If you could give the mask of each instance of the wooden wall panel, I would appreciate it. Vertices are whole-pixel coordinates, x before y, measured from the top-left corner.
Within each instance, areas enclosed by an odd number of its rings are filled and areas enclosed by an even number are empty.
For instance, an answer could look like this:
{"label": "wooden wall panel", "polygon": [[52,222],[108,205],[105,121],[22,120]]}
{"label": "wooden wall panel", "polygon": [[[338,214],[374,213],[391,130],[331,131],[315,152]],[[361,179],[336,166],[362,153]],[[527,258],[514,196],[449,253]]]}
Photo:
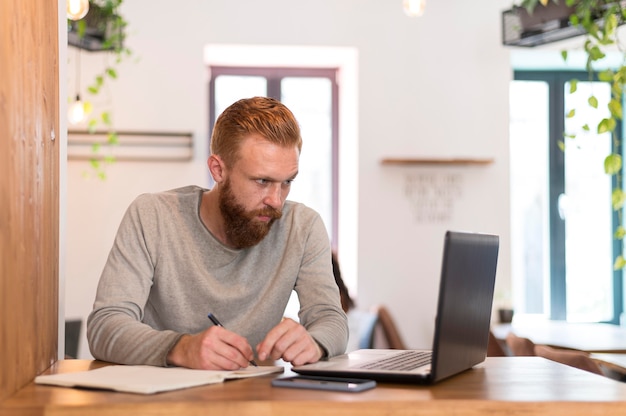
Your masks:
{"label": "wooden wall panel", "polygon": [[55,362],[57,354],[59,219],[59,130],[58,1],[24,0],[0,0],[0,7],[0,401],[9,396]]}

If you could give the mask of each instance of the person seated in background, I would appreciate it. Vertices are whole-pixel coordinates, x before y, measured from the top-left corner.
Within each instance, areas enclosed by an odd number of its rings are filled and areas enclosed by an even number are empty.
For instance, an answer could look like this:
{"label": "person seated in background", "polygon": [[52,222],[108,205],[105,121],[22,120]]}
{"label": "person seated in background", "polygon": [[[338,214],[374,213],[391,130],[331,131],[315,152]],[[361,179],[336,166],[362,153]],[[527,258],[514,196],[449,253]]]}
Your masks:
{"label": "person seated in background", "polygon": [[[216,184],[211,189],[189,186],[158,193],[140,195],[132,203],[123,217],[99,282],[93,309],[88,318],[87,335],[91,352],[96,359],[123,364],[147,365],[232,370],[244,367],[256,356],[260,361],[281,359],[294,365],[309,363],[344,352],[348,336],[347,320],[332,275],[330,246],[326,229],[318,213],[302,204],[286,200],[298,170],[302,142],[299,125],[290,110],[278,101],[270,98],[255,97],[237,101],[226,109],[216,121],[211,140],[211,153],[206,164]],[[283,312],[294,289],[300,301],[300,322],[283,318]],[[210,323],[208,313],[214,314],[224,326]]]}
{"label": "person seated in background", "polygon": [[331,255],[332,269],[335,280],[339,290],[341,304],[342,308],[346,314],[356,306],[355,301],[351,297],[343,279],[341,273],[340,267],[337,258],[336,253],[333,251]]}
{"label": "person seated in background", "polygon": [[375,313],[359,310],[356,306],[355,300],[351,297],[343,279],[336,253],[332,251],[332,265],[333,273],[340,295],[341,303],[342,307],[348,318],[349,334],[348,343],[346,347],[346,352],[350,352],[358,349],[367,348],[372,348],[373,336],[373,332],[377,317]]}

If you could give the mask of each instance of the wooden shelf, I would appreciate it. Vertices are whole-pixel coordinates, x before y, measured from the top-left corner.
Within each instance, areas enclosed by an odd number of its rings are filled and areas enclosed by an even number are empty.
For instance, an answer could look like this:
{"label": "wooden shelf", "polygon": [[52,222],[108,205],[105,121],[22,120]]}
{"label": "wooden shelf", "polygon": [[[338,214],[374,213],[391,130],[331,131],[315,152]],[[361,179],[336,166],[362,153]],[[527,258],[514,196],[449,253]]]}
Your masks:
{"label": "wooden shelf", "polygon": [[493,163],[494,159],[490,158],[415,158],[386,158],[381,160],[381,164],[386,165],[487,165]]}

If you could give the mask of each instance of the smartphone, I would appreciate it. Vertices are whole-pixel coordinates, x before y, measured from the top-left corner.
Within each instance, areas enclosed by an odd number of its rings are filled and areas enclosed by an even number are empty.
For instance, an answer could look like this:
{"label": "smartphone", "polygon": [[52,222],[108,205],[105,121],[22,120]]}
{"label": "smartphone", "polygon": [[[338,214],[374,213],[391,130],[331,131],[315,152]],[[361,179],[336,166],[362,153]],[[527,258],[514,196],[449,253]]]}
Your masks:
{"label": "smartphone", "polygon": [[272,380],[272,386],[281,387],[335,391],[348,392],[359,392],[371,389],[376,386],[376,381],[367,379],[359,379],[332,377],[308,376],[298,375],[288,377],[276,378]]}

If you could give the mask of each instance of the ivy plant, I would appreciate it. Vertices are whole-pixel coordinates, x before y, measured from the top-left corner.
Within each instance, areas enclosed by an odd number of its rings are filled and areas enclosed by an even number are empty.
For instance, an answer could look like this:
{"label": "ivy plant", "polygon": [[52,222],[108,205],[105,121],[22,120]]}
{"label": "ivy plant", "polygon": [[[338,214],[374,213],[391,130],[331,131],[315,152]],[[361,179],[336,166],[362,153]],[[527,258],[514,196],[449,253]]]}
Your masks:
{"label": "ivy plant", "polygon": [[[526,9],[528,13],[534,13],[539,4],[547,7],[550,1],[554,3],[564,2],[568,6],[573,7],[574,12],[569,16],[569,23],[573,26],[582,28],[583,48],[586,58],[586,69],[589,81],[593,81],[596,74],[599,80],[609,83],[611,87],[611,96],[608,106],[608,115],[595,125],[590,125],[583,120],[581,125],[582,131],[600,134],[610,133],[613,143],[613,149],[619,149],[622,138],[618,126],[623,117],[623,95],[626,82],[626,54],[622,54],[622,64],[618,67],[596,70],[597,64],[605,58],[610,51],[624,51],[618,35],[618,27],[626,22],[626,11],[620,1],[596,0],[522,0],[518,6]],[[626,234],[622,213],[626,197],[622,175],[622,156],[614,151],[605,157],[603,167],[606,174],[615,177],[616,184],[611,196],[612,209],[617,212],[618,222],[614,231],[614,237],[622,241]],[[626,259],[623,253],[614,260],[614,270],[620,270],[626,266]],[[567,140],[575,140],[576,134],[565,132],[559,146],[564,151]],[[587,104],[592,108],[597,109],[599,104],[596,96],[592,93],[587,99]],[[573,78],[570,82],[570,93],[576,93],[579,80]],[[566,113],[566,117],[576,122],[580,121],[576,116],[575,108]],[[563,60],[567,61],[568,52],[564,49],[561,53]]]}
{"label": "ivy plant", "polygon": [[[113,58],[94,78],[87,88],[88,93],[92,98],[98,95],[108,82],[116,80],[118,76],[117,68],[120,63],[132,56],[132,52],[124,43],[126,35],[127,22],[118,11],[124,0],[89,0],[91,13],[95,18],[89,23],[95,23],[96,28],[103,36],[99,53],[110,53]],[[85,114],[89,115],[87,127],[89,133],[94,134],[100,129],[106,131],[106,139],[102,142],[95,142],[92,147],[92,156],[89,162],[96,176],[101,179],[106,179],[105,167],[115,162],[115,157],[109,154],[101,156],[102,146],[113,146],[118,144],[118,136],[113,124],[111,112],[106,110],[94,113],[94,107],[91,101],[87,99],[84,103]],[[76,22],[68,22],[76,27],[78,38],[84,38],[88,29],[87,19],[82,19]]]}

